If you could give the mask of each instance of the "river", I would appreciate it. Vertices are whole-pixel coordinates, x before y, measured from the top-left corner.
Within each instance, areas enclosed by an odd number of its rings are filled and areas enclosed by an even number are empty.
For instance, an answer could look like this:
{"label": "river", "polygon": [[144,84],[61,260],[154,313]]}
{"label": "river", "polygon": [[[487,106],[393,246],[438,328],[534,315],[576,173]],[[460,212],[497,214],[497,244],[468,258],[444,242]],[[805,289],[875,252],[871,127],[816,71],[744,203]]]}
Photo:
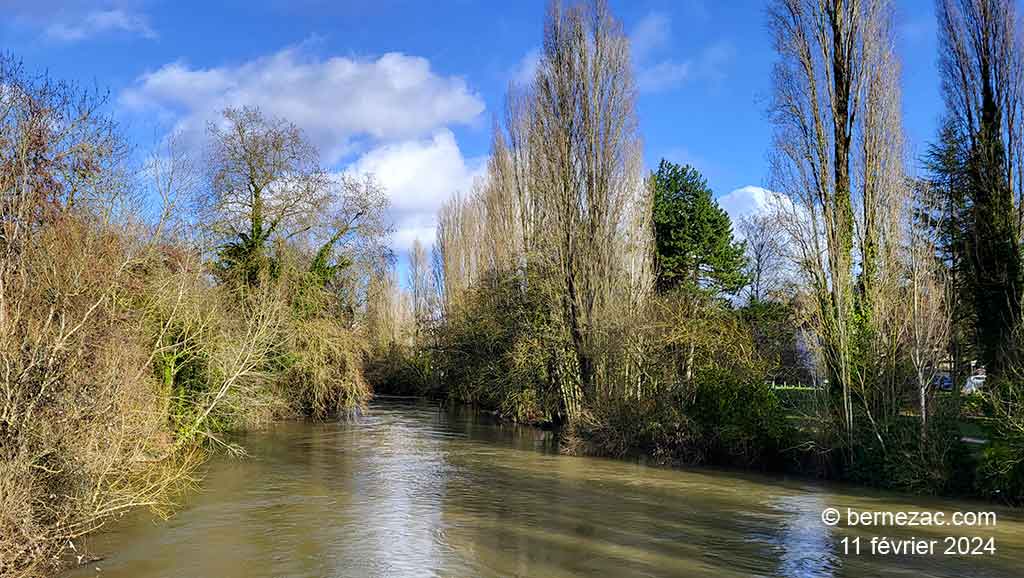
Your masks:
{"label": "river", "polygon": [[[791,578],[868,577],[1024,577],[1024,515],[983,503],[928,499],[787,479],[706,469],[678,470],[648,467],[631,462],[559,456],[548,431],[498,424],[467,412],[452,413],[425,402],[382,400],[349,424],[286,423],[239,438],[250,455],[243,460],[217,456],[205,469],[201,490],[189,496],[176,516],[165,522],[139,512],[116,522],[88,542],[90,553],[104,557],[66,573],[67,578],[422,576],[485,577],[532,576],[690,577],[775,576]],[[995,527],[833,528],[820,521],[827,507],[858,511],[995,511]],[[871,537],[938,539],[935,554],[913,555],[870,554]],[[945,536],[990,537],[997,552],[964,556],[943,554]],[[861,537],[860,556],[850,545]]]}

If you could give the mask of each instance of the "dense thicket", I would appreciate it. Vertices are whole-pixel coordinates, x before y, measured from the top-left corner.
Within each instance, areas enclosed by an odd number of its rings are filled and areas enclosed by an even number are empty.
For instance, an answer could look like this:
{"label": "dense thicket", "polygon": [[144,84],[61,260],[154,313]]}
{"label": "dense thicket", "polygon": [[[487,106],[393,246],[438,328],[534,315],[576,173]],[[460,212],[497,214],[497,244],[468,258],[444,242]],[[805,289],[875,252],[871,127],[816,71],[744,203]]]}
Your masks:
{"label": "dense thicket", "polygon": [[284,416],[324,417],[357,407],[370,394],[362,373],[365,339],[356,329],[355,311],[365,298],[366,264],[379,262],[385,198],[372,181],[336,180],[317,167],[316,154],[296,128],[251,109],[229,110],[210,130],[209,151],[181,150],[172,138],[139,167],[106,110],[102,96],[25,72],[19,64],[6,57],[0,59],[0,397],[0,576],[32,575],[52,567],[84,535],[131,508],[148,507],[166,513],[207,449],[225,446],[219,434]]}

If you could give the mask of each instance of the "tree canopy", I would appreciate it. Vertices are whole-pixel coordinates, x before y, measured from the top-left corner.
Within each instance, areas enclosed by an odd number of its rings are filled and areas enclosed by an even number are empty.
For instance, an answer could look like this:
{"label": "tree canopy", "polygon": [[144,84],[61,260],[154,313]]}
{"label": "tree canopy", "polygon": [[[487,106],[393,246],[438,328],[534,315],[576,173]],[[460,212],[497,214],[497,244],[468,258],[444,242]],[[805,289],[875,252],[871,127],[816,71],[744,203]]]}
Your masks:
{"label": "tree canopy", "polygon": [[731,220],[728,215],[716,202],[706,181],[696,169],[662,160],[651,178],[653,182],[653,217],[656,255],[658,267],[657,284],[659,291],[666,291],[681,287],[715,293],[735,293],[747,283],[745,248],[745,243],[734,239]]}

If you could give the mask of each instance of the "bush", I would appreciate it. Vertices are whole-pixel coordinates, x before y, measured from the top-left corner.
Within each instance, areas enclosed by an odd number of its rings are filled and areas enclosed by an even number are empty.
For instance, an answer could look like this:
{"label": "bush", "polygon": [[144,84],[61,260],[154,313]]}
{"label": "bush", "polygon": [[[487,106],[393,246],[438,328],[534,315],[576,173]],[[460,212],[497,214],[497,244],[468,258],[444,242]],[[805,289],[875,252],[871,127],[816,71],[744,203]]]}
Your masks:
{"label": "bush", "polygon": [[365,350],[362,342],[335,321],[321,318],[292,321],[287,330],[285,367],[279,380],[287,395],[297,407],[298,412],[318,420],[353,411],[362,406],[370,396],[370,389],[363,375],[362,367]]}
{"label": "bush", "polygon": [[848,480],[863,484],[928,495],[965,494],[973,492],[974,462],[969,448],[960,441],[959,421],[955,401],[951,399],[940,399],[935,403],[924,429],[919,417],[910,415],[896,415],[872,428],[866,415],[858,414],[856,422],[859,426],[856,431],[850,456],[839,475]]}
{"label": "bush", "polygon": [[792,446],[794,435],[785,411],[771,386],[763,381],[751,376],[745,378],[730,371],[710,370],[701,373],[695,380],[695,393],[687,411],[703,427],[710,462],[748,466],[775,467],[780,465],[784,450]]}
{"label": "bush", "polygon": [[1024,502],[1024,457],[1019,446],[997,440],[983,450],[978,463],[976,482],[977,489],[980,495],[1018,505]]}
{"label": "bush", "polygon": [[1005,380],[988,384],[989,390],[987,394],[981,397],[984,401],[984,413],[991,418],[993,425],[990,443],[981,454],[976,477],[977,490],[984,496],[1014,504],[1024,504],[1024,410],[1024,388],[1016,381]]}
{"label": "bush", "polygon": [[19,248],[19,259],[3,271],[5,314],[0,317],[0,363],[6,368],[0,386],[0,503],[0,575],[25,575],[54,563],[69,543],[132,507],[147,506],[165,513],[177,491],[190,483],[189,475],[201,456],[192,446],[178,445],[171,432],[168,399],[151,365],[162,350],[138,309],[133,307],[147,290],[134,265],[147,264],[150,271],[160,270],[160,263],[131,244],[117,232],[70,213],[59,221],[37,227]]}
{"label": "bush", "polygon": [[495,274],[467,292],[456,311],[451,311],[437,331],[438,350],[436,381],[445,385],[449,399],[495,411],[503,418],[524,423],[550,423],[556,421],[560,410],[557,379],[567,348],[558,313],[553,307],[548,292],[548,281],[536,270],[523,286],[515,274]]}
{"label": "bush", "polygon": [[411,347],[390,341],[378,350],[370,352],[366,367],[366,378],[375,393],[391,395],[436,397],[445,395],[437,385],[432,349]]}
{"label": "bush", "polygon": [[657,465],[692,465],[706,462],[706,439],[699,425],[684,412],[682,400],[669,398],[657,399],[624,399],[618,398],[599,404],[592,410],[590,418],[577,425],[564,437],[563,452],[580,455],[599,455],[613,457],[650,457]]}

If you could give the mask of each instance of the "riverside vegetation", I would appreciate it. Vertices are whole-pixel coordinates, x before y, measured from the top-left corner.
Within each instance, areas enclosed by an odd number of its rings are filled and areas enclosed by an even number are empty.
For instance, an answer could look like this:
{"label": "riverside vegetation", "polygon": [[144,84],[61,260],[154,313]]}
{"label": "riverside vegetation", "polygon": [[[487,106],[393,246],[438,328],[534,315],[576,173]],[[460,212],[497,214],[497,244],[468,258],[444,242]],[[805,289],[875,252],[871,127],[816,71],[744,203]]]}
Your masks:
{"label": "riverside vegetation", "polygon": [[221,440],[221,433],[295,415],[321,419],[356,409],[371,393],[361,371],[366,342],[354,322],[369,271],[384,259],[386,197],[372,179],[334,178],[319,166],[316,152],[294,126],[251,109],[228,110],[209,130],[206,150],[196,155],[171,140],[141,166],[133,166],[129,149],[105,111],[102,96],[25,72],[12,58],[0,58],[0,372],[0,576],[18,576],[47,571],[84,535],[131,508],[146,507],[168,514],[177,494],[194,482],[193,471],[210,449],[241,450]]}
{"label": "riverside vegetation", "polygon": [[[133,507],[170,513],[177,494],[195,483],[194,470],[208,451],[243,451],[221,435],[287,417],[330,418],[356,411],[373,391],[434,396],[491,410],[507,420],[558,427],[564,452],[649,458],[665,464],[717,464],[787,470],[925,493],[970,494],[1014,502],[1024,501],[1024,424],[1021,343],[1024,79],[1018,22],[1011,0],[938,0],[941,81],[948,107],[946,119],[924,160],[925,178],[912,178],[902,136],[892,5],[888,0],[771,0],[767,14],[778,54],[769,119],[776,128],[768,208],[734,226],[696,169],[666,162],[644,175],[628,39],[604,2],[549,7],[534,81],[510,87],[503,117],[495,126],[486,177],[442,207],[433,253],[416,243],[401,281],[387,245],[386,194],[371,177],[336,176],[320,166],[317,152],[295,126],[250,108],[229,109],[209,128],[202,146],[169,137],[141,164],[109,116],[104,96],[27,72],[10,56],[0,63],[0,575],[44,574],[84,535]],[[957,386],[969,376],[971,359],[987,367],[987,382],[980,396],[937,391],[937,377],[945,370]],[[977,449],[960,441],[965,430],[988,439]]]}
{"label": "riverside vegetation", "polygon": [[[375,280],[369,313],[379,328],[368,370],[379,391],[430,395],[487,409],[508,420],[558,427],[565,452],[653,459],[664,464],[712,464],[782,470],[928,494],[974,495],[1020,504],[1024,498],[1024,414],[1022,410],[1021,253],[1024,84],[1020,23],[1011,0],[938,0],[940,81],[947,105],[946,118],[923,159],[908,159],[901,126],[900,77],[892,2],[772,0],[766,12],[777,55],[768,117],[776,131],[770,159],[772,189],[761,212],[732,224],[697,170],[664,161],[649,175],[643,174],[628,38],[603,2],[548,9],[538,67],[531,83],[509,87],[503,117],[495,125],[487,173],[469,193],[454,195],[441,211],[433,258],[420,246],[410,253],[405,286],[392,276]],[[962,396],[960,387],[972,375],[972,361],[988,370],[982,393]]]}

